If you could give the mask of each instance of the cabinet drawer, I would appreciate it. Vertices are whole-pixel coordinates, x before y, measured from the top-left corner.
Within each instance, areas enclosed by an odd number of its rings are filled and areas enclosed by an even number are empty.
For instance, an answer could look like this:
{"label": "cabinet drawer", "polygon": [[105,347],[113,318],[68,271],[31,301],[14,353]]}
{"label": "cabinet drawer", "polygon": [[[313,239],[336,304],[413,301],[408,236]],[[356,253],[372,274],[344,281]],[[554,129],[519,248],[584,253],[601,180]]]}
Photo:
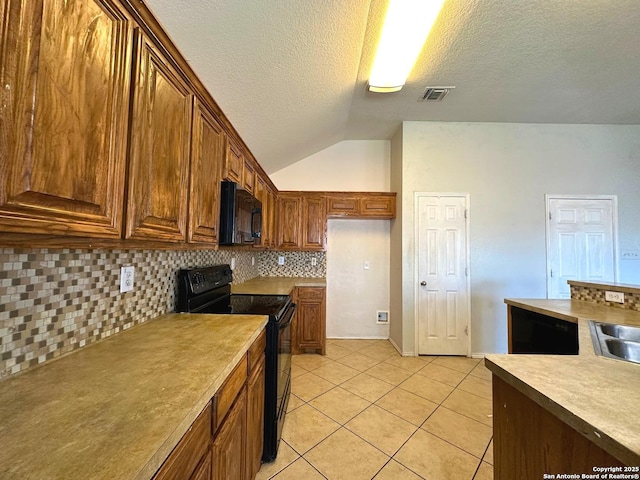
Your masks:
{"label": "cabinet drawer", "polygon": [[156,480],[182,479],[190,477],[207,451],[212,437],[211,428],[211,418],[212,414],[211,403],[207,406],[194,422],[153,478]]}
{"label": "cabinet drawer", "polygon": [[299,302],[321,302],[324,297],[324,287],[298,287],[298,293],[297,298]]}
{"label": "cabinet drawer", "polygon": [[264,355],[266,347],[266,330],[263,330],[262,332],[249,349],[248,354],[248,371],[251,372],[256,364]]}
{"label": "cabinet drawer", "polygon": [[242,388],[247,378],[247,360],[244,356],[239,363],[234,369],[214,397],[214,404],[213,431],[215,432],[221,423],[239,392]]}

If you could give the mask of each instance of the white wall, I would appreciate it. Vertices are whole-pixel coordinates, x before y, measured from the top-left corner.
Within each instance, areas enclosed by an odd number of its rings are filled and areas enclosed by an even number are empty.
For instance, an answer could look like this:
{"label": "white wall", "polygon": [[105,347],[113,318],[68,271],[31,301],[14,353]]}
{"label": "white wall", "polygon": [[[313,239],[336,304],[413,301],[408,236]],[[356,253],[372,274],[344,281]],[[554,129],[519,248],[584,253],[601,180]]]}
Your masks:
{"label": "white wall", "polygon": [[334,191],[389,191],[389,140],[377,140],[375,141],[343,141],[270,175],[271,179],[279,190]]}
{"label": "white wall", "polygon": [[[505,124],[480,123],[404,122],[402,133],[402,216],[403,292],[402,297],[403,351],[414,351],[415,327],[414,304],[414,191],[470,193],[470,240],[472,343],[472,353],[506,352],[506,309],[502,299],[506,297],[544,298],[546,293],[545,210],[544,194],[616,194],[619,202],[619,237],[621,250],[640,250],[640,126]],[[636,261],[622,261],[620,282],[640,284],[640,264]],[[392,235],[392,252],[399,241]],[[395,296],[391,311],[396,311]]]}
{"label": "white wall", "polygon": [[[376,324],[376,310],[389,310],[389,238],[390,222],[382,220],[344,220],[333,219],[328,221],[327,246],[327,337],[332,338],[388,338],[389,326]],[[389,141],[343,141],[271,175],[271,179],[280,190],[328,191],[389,191]],[[370,262],[370,270],[364,270],[362,264],[366,260]]]}
{"label": "white wall", "polygon": [[[389,325],[376,324],[376,310],[389,311],[389,220],[356,220],[330,219],[328,224],[327,267],[327,338],[389,338]],[[364,261],[369,262],[369,270],[364,270]]]}

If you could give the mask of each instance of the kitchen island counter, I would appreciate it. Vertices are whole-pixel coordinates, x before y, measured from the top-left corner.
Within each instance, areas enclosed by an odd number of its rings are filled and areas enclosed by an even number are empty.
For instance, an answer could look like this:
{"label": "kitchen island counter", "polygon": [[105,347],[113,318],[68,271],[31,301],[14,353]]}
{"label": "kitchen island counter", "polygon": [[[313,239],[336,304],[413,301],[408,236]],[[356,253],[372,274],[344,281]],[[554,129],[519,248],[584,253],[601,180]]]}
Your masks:
{"label": "kitchen island counter", "polygon": [[233,315],[167,314],[27,372],[7,379],[0,383],[0,479],[147,479],[151,478],[253,343],[266,325],[267,316]]}
{"label": "kitchen island counter", "polygon": [[589,320],[621,324],[640,325],[640,312],[604,306],[577,300],[507,299],[506,304],[576,323],[578,327],[579,355],[487,355],[484,362],[492,373],[585,437],[610,455],[627,465],[640,466],[640,365],[595,355],[589,329]]}

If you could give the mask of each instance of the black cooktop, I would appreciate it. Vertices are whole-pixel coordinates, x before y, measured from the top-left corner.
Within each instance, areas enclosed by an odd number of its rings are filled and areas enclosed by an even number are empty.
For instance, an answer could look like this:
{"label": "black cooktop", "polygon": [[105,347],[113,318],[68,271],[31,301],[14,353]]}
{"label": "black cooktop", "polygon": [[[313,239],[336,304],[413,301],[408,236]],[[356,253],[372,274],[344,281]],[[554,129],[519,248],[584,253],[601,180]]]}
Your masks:
{"label": "black cooktop", "polygon": [[290,300],[289,296],[283,295],[259,295],[237,294],[232,294],[230,298],[231,313],[238,314],[273,315],[279,317],[287,307]]}

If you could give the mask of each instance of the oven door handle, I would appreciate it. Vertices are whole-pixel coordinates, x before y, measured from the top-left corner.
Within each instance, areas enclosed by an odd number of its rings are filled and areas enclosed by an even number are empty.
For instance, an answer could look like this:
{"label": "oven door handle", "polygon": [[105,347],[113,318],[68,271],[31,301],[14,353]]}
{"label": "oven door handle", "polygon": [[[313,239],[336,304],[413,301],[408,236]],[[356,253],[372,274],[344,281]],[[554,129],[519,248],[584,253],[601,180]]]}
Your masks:
{"label": "oven door handle", "polygon": [[297,308],[297,306],[295,303],[291,303],[285,312],[285,313],[282,318],[278,323],[278,329],[280,330],[290,325],[292,319],[295,312]]}

